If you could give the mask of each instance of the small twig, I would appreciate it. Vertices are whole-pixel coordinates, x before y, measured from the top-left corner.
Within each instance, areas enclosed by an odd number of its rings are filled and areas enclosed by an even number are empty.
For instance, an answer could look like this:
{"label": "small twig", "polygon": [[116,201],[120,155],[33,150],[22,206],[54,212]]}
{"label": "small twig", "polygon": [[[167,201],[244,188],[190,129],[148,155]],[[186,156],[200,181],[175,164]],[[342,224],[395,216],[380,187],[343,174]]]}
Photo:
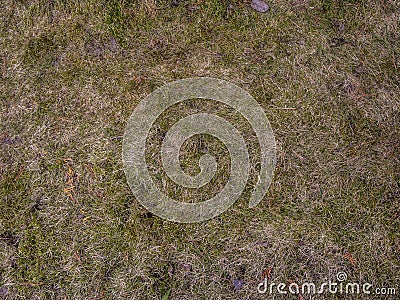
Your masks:
{"label": "small twig", "polygon": [[7,58],[3,57],[2,73],[2,77],[5,78],[6,76],[7,70],[6,59]]}
{"label": "small twig", "polygon": [[80,263],[82,263],[81,259],[77,252],[75,252],[74,255],[75,259]]}
{"label": "small twig", "polygon": [[278,110],[297,110],[297,108],[291,107],[272,107],[269,109]]}
{"label": "small twig", "polygon": [[16,181],[23,173],[26,168],[25,164],[24,166],[22,166],[17,174],[14,178],[14,181]]}
{"label": "small twig", "polygon": [[38,286],[46,284],[43,282],[36,283],[26,282],[22,282],[24,283],[18,283],[18,285],[27,286]]}
{"label": "small twig", "polygon": [[304,157],[299,154],[293,150],[292,149],[293,154],[298,158],[301,160],[304,160]]}
{"label": "small twig", "polygon": [[88,169],[91,174],[93,178],[97,180],[97,175],[91,166],[87,164],[84,164],[84,166]]}

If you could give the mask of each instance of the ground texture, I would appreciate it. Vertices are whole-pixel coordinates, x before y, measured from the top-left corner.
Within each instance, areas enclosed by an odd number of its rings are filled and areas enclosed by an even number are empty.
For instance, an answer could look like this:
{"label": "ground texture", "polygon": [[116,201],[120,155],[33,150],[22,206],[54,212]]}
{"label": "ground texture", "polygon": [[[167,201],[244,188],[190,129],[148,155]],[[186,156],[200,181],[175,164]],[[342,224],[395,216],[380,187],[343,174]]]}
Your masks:
{"label": "ground texture", "polygon": [[[226,0],[198,1],[94,1],[14,1],[4,0],[0,5],[0,299],[395,299],[395,296],[363,295],[259,295],[256,287],[265,278],[276,283],[323,282],[336,279],[337,272],[346,272],[348,282],[368,282],[377,287],[396,287],[399,294],[400,225],[400,3],[396,1],[293,0],[269,2],[270,8],[266,13],[255,12],[250,1]],[[264,200],[254,210],[247,207],[257,168],[257,140],[245,120],[228,108],[209,101],[200,103],[195,99],[170,108],[155,124],[149,137],[147,158],[154,179],[165,192],[184,201],[199,201],[212,197],[226,183],[230,163],[225,146],[209,136],[195,136],[182,147],[182,166],[189,174],[198,172],[197,159],[204,151],[213,153],[220,161],[217,176],[206,189],[185,190],[173,185],[160,168],[159,147],[166,130],[181,117],[196,111],[216,112],[237,125],[248,143],[254,168],[248,186],[236,204],[220,216],[207,222],[187,225],[165,221],[146,211],[132,194],[126,182],[121,160],[122,138],[127,120],[139,101],[158,87],[177,79],[197,76],[207,76],[225,79],[247,90],[263,107],[271,123],[277,142],[277,166],[274,180]]]}

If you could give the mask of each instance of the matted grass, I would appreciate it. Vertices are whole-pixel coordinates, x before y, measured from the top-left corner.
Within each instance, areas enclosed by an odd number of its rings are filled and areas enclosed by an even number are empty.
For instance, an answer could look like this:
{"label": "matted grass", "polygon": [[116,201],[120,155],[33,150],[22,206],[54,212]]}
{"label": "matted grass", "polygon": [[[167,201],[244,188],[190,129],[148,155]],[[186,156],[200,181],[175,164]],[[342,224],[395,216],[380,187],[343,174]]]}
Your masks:
{"label": "matted grass", "polygon": [[[400,58],[399,1],[269,1],[271,10],[264,15],[251,9],[248,1],[153,1],[7,1],[0,2],[1,29],[0,48],[1,68],[0,93],[0,297],[7,299],[160,299],[169,292],[169,299],[252,299],[291,298],[287,296],[257,294],[257,287],[266,269],[273,268],[270,276],[274,283],[335,281],[337,271],[346,272],[350,282],[368,282],[377,287],[396,287],[399,294],[400,146]],[[274,180],[265,199],[254,209],[247,208],[251,183],[237,203],[218,218],[200,224],[180,224],[168,222],[147,212],[133,196],[127,185],[122,167],[122,137],[127,120],[137,104],[150,92],[170,81],[193,76],[209,76],[227,80],[245,89],[263,106],[273,128],[278,145],[278,159]],[[213,196],[226,181],[229,160],[224,146],[207,136],[192,138],[182,148],[182,163],[185,171],[196,173],[198,156],[206,149],[219,157],[221,172],[210,187],[198,191],[183,190],[169,183],[159,168],[159,147],[164,133],[179,115],[196,111],[217,111],[240,128],[253,154],[253,171],[257,169],[257,141],[245,121],[225,107],[210,102],[206,106],[196,100],[169,109],[153,128],[147,158],[156,181],[169,193],[185,201],[198,201]],[[333,295],[326,293],[311,299],[396,298],[392,296],[364,295]]]}

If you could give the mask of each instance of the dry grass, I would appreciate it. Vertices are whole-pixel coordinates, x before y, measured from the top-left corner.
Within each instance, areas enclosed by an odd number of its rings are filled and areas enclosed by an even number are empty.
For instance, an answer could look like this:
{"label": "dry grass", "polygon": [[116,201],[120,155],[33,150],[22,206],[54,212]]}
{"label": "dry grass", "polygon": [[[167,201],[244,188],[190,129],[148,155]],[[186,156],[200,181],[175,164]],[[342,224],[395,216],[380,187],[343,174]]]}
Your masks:
{"label": "dry grass", "polygon": [[[337,271],[347,272],[349,281],[371,282],[374,286],[399,287],[400,112],[399,1],[270,1],[271,10],[264,15],[250,9],[247,1],[93,1],[7,1],[0,2],[0,100],[0,298],[9,299],[160,299],[170,290],[170,299],[268,299],[256,292],[264,270],[272,266],[271,279],[275,282],[320,282],[335,278]],[[131,194],[122,169],[121,152],[123,131],[130,114],[141,99],[156,88],[176,79],[195,76],[210,76],[224,79],[243,87],[264,107],[273,128],[278,145],[278,160],[275,178],[267,196],[259,206],[251,210],[247,208],[248,190],[235,205],[219,217],[205,223],[184,225],[165,221],[148,213]],[[254,154],[259,151],[247,123],[226,108],[215,104],[187,103],[179,107],[172,107],[153,128],[148,149],[158,149],[163,133],[178,115],[197,110],[217,110],[241,129]],[[206,144],[220,159],[222,170],[229,170],[226,149],[214,139],[203,137],[187,141],[182,154],[184,169],[196,170],[199,146]],[[166,192],[182,196],[183,201],[196,201],[213,195],[226,178],[226,171],[221,171],[212,186],[200,191],[184,191],[167,183]],[[162,184],[162,170],[157,170],[159,156],[149,151],[148,160]],[[351,299],[347,296],[323,294],[311,299]],[[358,295],[360,299],[377,299],[386,297]],[[244,282],[240,289],[234,290],[234,280]]]}

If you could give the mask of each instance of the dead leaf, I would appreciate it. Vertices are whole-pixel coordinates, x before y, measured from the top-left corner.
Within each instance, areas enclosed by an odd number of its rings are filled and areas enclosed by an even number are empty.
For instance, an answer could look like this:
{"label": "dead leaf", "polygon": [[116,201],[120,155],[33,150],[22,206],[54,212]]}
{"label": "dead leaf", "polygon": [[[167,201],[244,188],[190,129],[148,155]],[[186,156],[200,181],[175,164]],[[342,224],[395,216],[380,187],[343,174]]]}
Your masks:
{"label": "dead leaf", "polygon": [[268,267],[270,268],[265,269],[262,274],[262,280],[264,280],[266,278],[271,279],[271,277],[272,267]]}
{"label": "dead leaf", "polygon": [[356,267],[356,261],[354,257],[352,256],[350,252],[348,252],[343,255],[349,262],[350,262],[353,267]]}
{"label": "dead leaf", "polygon": [[72,194],[74,191],[75,186],[74,184],[76,176],[76,174],[74,170],[72,168],[70,164],[71,163],[71,159],[64,159],[64,163],[67,165],[68,169],[68,170],[66,173],[66,178],[67,176],[66,182],[66,186],[64,189],[64,191],[70,199],[74,202],[75,202],[75,200]]}

